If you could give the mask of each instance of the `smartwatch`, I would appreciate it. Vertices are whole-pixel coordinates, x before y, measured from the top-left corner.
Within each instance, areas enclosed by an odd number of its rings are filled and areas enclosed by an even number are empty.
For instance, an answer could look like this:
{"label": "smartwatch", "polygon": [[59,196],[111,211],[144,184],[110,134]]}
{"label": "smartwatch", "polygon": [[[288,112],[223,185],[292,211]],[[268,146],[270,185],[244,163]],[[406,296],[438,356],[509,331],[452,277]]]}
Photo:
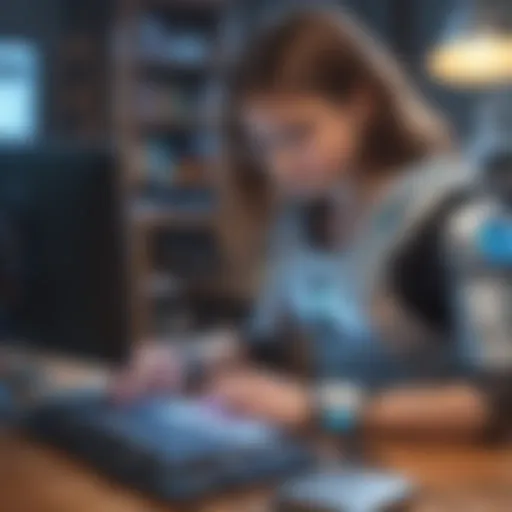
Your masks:
{"label": "smartwatch", "polygon": [[361,415],[365,402],[365,393],[362,387],[350,382],[331,380],[322,383],[318,386],[316,396],[317,413],[321,428],[329,433],[346,434],[350,434],[359,427]]}

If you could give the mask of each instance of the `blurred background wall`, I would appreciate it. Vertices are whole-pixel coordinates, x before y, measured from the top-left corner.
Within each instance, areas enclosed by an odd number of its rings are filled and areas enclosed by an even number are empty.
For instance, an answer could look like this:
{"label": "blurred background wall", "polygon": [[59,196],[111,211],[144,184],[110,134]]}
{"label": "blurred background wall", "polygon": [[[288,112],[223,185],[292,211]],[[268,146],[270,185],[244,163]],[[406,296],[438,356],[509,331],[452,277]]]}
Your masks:
{"label": "blurred background wall", "polygon": [[[468,102],[471,98],[459,92],[454,93],[431,83],[424,70],[424,57],[426,51],[438,35],[446,16],[452,11],[456,2],[451,0],[334,0],[305,1],[301,0],[242,0],[236,1],[208,0],[141,0],[137,1],[129,0],[19,0],[15,2],[2,0],[0,15],[0,37],[26,38],[36,43],[44,59],[44,69],[41,87],[44,92],[43,113],[45,132],[48,136],[59,132],[59,123],[54,104],[63,99],[58,96],[59,79],[63,75],[61,66],[72,53],[79,54],[78,39],[88,35],[91,39],[100,39],[104,36],[110,36],[118,23],[123,4],[139,12],[140,22],[152,7],[176,4],[190,5],[204,25],[207,11],[213,11],[212,4],[220,11],[215,19],[221,39],[223,34],[220,29],[229,27],[236,34],[242,35],[267,17],[297,5],[345,5],[350,9],[380,37],[384,39],[402,59],[425,92],[442,106],[454,120],[458,129],[464,133],[468,125]],[[97,47],[97,51],[107,53],[112,49]],[[104,42],[107,47],[112,40],[107,37]]]}
{"label": "blurred background wall", "polygon": [[10,42],[29,44],[38,54],[38,72],[29,78],[12,77],[19,72],[0,63],[0,102],[9,103],[12,90],[4,85],[10,81],[33,81],[38,94],[39,141],[55,140],[84,144],[114,144],[118,151],[120,168],[129,186],[130,218],[133,228],[134,273],[138,292],[140,333],[163,333],[186,326],[191,322],[207,323],[220,316],[238,314],[242,294],[226,277],[222,251],[219,247],[215,226],[216,190],[224,76],[248,34],[266,19],[297,5],[345,5],[390,46],[425,93],[452,121],[463,139],[470,134],[472,95],[451,91],[434,83],[425,72],[424,57],[454,5],[454,0],[350,0],[344,1],[246,0],[0,0],[0,47]]}

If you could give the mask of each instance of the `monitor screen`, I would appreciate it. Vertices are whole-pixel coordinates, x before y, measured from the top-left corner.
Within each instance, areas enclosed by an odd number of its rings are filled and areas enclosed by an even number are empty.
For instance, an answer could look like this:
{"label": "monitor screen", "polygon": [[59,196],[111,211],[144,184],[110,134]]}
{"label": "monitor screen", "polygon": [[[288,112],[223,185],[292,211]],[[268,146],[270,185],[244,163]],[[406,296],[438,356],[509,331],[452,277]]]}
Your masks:
{"label": "monitor screen", "polygon": [[1,148],[0,153],[0,338],[5,341],[30,343],[52,352],[86,355],[117,360],[124,356],[129,345],[128,289],[124,227],[120,183],[114,156],[107,151],[64,148]]}
{"label": "monitor screen", "polygon": [[0,117],[0,143],[25,143],[34,141],[38,134],[40,111],[39,98],[41,86],[40,65],[40,56],[36,45],[30,41],[0,37],[0,109],[2,113]]}

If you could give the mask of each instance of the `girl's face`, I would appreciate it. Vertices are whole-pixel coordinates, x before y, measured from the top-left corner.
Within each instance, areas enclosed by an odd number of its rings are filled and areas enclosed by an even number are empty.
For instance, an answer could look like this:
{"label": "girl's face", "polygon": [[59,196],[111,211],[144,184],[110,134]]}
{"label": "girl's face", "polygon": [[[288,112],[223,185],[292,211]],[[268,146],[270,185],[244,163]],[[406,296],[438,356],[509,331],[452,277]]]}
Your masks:
{"label": "girl's face", "polygon": [[247,102],[242,111],[243,125],[253,154],[283,195],[306,199],[318,197],[342,183],[356,164],[366,118],[363,102],[356,100],[341,105],[330,102],[318,97],[317,96],[277,96],[259,97]]}

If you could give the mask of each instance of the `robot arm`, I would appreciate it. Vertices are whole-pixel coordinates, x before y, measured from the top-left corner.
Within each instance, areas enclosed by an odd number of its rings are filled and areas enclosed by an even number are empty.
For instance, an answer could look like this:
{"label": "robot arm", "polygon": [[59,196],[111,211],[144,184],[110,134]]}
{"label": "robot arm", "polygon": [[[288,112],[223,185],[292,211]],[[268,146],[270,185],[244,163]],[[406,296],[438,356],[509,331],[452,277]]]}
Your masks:
{"label": "robot arm", "polygon": [[502,208],[502,204],[495,198],[478,199],[469,204],[453,218],[446,240],[446,252],[450,265],[457,321],[457,347],[473,380],[486,395],[493,417],[493,426],[500,428],[511,423],[512,415],[512,222]]}

